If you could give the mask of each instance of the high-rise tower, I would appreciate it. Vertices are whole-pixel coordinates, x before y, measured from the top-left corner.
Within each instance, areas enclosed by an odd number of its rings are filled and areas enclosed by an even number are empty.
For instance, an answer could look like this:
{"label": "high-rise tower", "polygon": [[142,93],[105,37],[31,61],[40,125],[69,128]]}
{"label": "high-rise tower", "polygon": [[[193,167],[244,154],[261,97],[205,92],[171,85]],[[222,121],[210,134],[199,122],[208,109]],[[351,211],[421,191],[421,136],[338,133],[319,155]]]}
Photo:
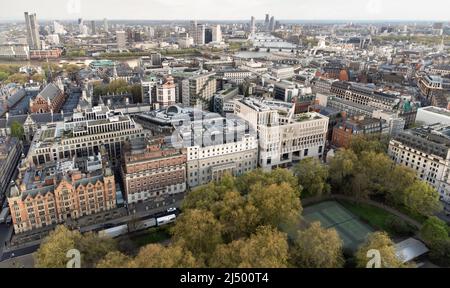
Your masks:
{"label": "high-rise tower", "polygon": [[27,42],[30,48],[31,49],[36,50],[40,50],[42,47],[39,35],[39,26],[37,22],[37,19],[36,14],[30,14],[27,12],[24,13],[25,17],[25,21],[27,32]]}

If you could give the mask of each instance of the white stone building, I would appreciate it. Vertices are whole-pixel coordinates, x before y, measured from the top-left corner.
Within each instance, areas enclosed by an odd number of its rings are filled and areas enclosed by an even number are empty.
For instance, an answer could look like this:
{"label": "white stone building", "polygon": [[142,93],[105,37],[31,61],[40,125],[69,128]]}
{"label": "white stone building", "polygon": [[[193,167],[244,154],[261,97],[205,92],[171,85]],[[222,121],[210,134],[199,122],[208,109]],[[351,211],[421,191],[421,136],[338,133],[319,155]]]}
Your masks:
{"label": "white stone building", "polygon": [[250,126],[255,128],[258,134],[259,154],[259,166],[266,170],[278,167],[284,167],[308,157],[316,157],[321,159],[325,149],[329,118],[325,116],[315,113],[295,114],[295,104],[275,101],[265,101],[249,98],[249,99],[234,100],[234,113],[243,119],[249,121]]}

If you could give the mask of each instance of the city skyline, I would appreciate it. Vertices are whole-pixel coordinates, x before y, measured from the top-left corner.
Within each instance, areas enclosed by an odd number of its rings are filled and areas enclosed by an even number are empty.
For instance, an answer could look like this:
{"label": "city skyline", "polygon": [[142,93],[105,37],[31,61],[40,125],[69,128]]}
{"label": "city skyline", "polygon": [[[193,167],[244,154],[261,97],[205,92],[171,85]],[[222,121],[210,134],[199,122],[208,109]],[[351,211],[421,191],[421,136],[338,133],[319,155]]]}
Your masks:
{"label": "city skyline", "polygon": [[[210,20],[246,20],[253,16],[259,21],[267,14],[273,15],[278,20],[304,20],[308,21],[321,20],[374,21],[449,21],[450,18],[446,12],[450,7],[450,3],[439,0],[429,0],[426,6],[416,5],[418,1],[411,1],[401,0],[397,1],[377,0],[362,1],[350,0],[344,3],[336,1],[322,0],[311,2],[297,3],[293,0],[272,1],[268,0],[252,0],[241,2],[234,0],[224,0],[219,2],[208,0],[183,1],[179,0],[170,1],[156,0],[147,1],[135,0],[124,2],[118,0],[104,1],[69,0],[65,1],[48,0],[44,3],[27,0],[18,0],[15,4],[0,14],[0,21],[22,21],[24,11],[29,11],[38,14],[38,20],[71,20],[79,18],[92,19],[98,19],[107,18],[113,20],[183,20],[187,19]],[[99,13],[105,6],[108,2],[108,13]],[[288,7],[298,8],[293,10]],[[443,9],[435,9],[439,6]]]}

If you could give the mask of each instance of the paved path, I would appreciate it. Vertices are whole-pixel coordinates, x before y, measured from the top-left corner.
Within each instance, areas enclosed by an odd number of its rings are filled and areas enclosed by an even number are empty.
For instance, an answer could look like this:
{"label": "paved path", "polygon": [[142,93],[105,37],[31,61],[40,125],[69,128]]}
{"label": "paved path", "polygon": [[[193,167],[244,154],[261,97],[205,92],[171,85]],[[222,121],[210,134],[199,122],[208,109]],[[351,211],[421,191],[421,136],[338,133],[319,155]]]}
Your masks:
{"label": "paved path", "polygon": [[372,200],[366,199],[355,199],[355,198],[343,195],[333,194],[334,195],[320,197],[310,198],[302,200],[302,205],[306,206],[309,205],[328,200],[342,200],[366,204],[382,209],[398,217],[404,221],[412,225],[418,229],[422,227],[421,223],[405,214],[393,208],[378,202]]}

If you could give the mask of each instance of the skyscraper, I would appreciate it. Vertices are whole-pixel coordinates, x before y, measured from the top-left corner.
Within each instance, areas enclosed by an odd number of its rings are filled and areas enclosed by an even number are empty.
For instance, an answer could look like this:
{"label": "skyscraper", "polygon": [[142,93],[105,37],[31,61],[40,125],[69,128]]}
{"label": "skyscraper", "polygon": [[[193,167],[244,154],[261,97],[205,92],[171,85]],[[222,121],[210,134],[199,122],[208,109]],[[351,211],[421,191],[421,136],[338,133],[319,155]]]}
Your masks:
{"label": "skyscraper", "polygon": [[256,27],[255,18],[253,15],[251,18],[250,27],[250,31],[252,35],[254,35],[256,31]]}
{"label": "skyscraper", "polygon": [[271,32],[275,30],[275,19],[273,15],[270,19],[269,25],[269,29],[267,29]]}
{"label": "skyscraper", "polygon": [[189,28],[189,35],[193,38],[195,46],[196,45],[204,45],[205,43],[205,25],[201,24],[198,24],[197,21],[193,20],[195,21],[191,21],[191,24]]}
{"label": "skyscraper", "polygon": [[222,35],[221,26],[219,25],[214,25],[210,28],[212,28],[212,42],[217,43],[223,42],[222,41]]}
{"label": "skyscraper", "polygon": [[126,48],[126,32],[124,31],[116,31],[116,37],[117,45],[118,49],[122,49]]}
{"label": "skyscraper", "polygon": [[30,48],[31,49],[36,50],[40,50],[42,47],[39,34],[39,26],[37,22],[37,19],[36,14],[30,14],[27,12],[24,13],[25,17],[25,21],[27,30],[27,42]]}
{"label": "skyscraper", "polygon": [[84,20],[81,18],[78,19],[79,33],[82,34],[83,34],[84,30]]}
{"label": "skyscraper", "polygon": [[92,35],[96,35],[96,24],[94,20],[93,20],[90,22],[91,26],[91,33]]}
{"label": "skyscraper", "polygon": [[264,29],[267,31],[269,28],[270,21],[270,17],[269,14],[266,14],[264,26]]}
{"label": "skyscraper", "polygon": [[213,40],[213,29],[212,27],[208,27],[206,28],[205,29],[205,44],[211,43]]}
{"label": "skyscraper", "polygon": [[105,32],[109,32],[108,20],[105,18],[103,21],[104,28]]}

